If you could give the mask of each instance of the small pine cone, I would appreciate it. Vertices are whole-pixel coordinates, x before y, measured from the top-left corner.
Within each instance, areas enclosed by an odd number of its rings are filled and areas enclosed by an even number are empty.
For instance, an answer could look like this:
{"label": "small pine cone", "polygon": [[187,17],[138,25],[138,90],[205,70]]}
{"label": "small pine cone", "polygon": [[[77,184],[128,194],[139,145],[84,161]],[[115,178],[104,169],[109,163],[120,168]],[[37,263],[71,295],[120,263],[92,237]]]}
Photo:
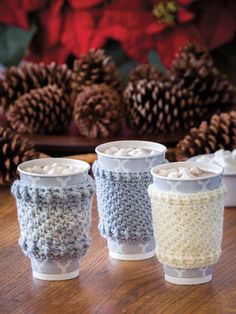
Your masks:
{"label": "small pine cone", "polygon": [[83,86],[89,86],[93,84],[100,84],[104,83],[112,87],[116,90],[120,88],[121,81],[118,69],[111,56],[107,56],[104,51],[105,50],[100,49],[96,50],[97,49],[92,49],[86,54],[81,54],[79,58],[75,60],[73,65],[72,80],[72,88],[76,96],[82,90]]}
{"label": "small pine cone", "polygon": [[139,134],[143,134],[173,132],[177,130],[188,129],[198,124],[203,114],[198,96],[194,96],[192,93],[185,89],[181,89],[178,85],[173,84],[167,79],[163,80],[153,81],[141,80],[134,83],[129,83],[124,93],[124,98],[126,106],[127,118],[127,122],[130,128],[136,130]]}
{"label": "small pine cone", "polygon": [[27,139],[18,134],[14,134],[11,130],[6,128],[0,127],[0,157],[1,155],[0,162],[0,185],[5,184],[10,184],[16,179],[17,175],[17,168],[19,164],[25,161],[32,159],[46,157],[46,155],[35,151],[32,143]]}
{"label": "small pine cone", "polygon": [[226,76],[219,71],[214,65],[213,60],[207,51],[192,44],[189,44],[182,49],[173,63],[171,69],[168,73],[172,81],[179,82],[181,87],[191,90],[196,95],[198,94],[203,105],[207,110],[206,120],[213,115],[212,114],[224,111],[229,111],[232,107],[236,100],[236,89],[229,81]]}
{"label": "small pine cone", "polygon": [[183,140],[178,143],[176,148],[177,154],[177,160],[183,160],[190,157],[201,154],[207,154],[212,153],[221,148],[232,150],[232,149],[236,148],[236,111],[232,111],[228,113],[222,113],[218,115],[213,115],[209,123],[204,121],[200,124],[199,128],[192,128],[189,134],[185,136]]}
{"label": "small pine cone", "polygon": [[155,66],[151,64],[144,64],[140,65],[131,70],[130,74],[129,75],[129,82],[135,83],[134,82],[144,79],[146,79],[149,81],[154,80],[155,82],[158,78],[159,80],[162,75],[161,74]]}
{"label": "small pine cone", "polygon": [[33,133],[44,134],[57,133],[63,131],[70,123],[72,116],[72,108],[63,97],[63,90],[58,88],[56,85],[49,85],[45,87],[32,90],[20,97],[11,105],[9,107],[7,114],[7,118],[11,128],[19,133]]}
{"label": "small pine cone", "polygon": [[19,67],[12,67],[5,72],[4,76],[0,82],[0,106],[2,109],[2,111],[7,111],[10,104],[11,104],[21,96],[24,94],[29,92],[33,89],[40,88],[49,85],[56,85],[64,90],[64,93],[68,95],[71,91],[70,87],[71,81],[71,70],[69,70],[65,64],[61,65],[58,65],[53,62],[48,65],[42,63],[38,64],[34,63],[27,63]]}
{"label": "small pine cone", "polygon": [[101,137],[105,138],[114,135],[119,131],[121,124],[121,101],[120,97],[114,89],[110,87],[105,84],[101,84],[97,85],[95,84],[90,86],[84,87],[83,91],[78,94],[75,104],[74,114],[74,118],[80,134],[84,136],[92,138]]}

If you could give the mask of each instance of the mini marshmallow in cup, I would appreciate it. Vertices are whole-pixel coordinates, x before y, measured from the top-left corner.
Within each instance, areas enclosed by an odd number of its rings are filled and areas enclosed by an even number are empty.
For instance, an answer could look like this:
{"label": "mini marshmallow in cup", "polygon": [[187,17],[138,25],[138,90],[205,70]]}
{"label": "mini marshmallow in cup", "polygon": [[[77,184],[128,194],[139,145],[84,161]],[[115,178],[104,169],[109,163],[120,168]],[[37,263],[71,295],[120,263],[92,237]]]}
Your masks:
{"label": "mini marshmallow in cup", "polygon": [[232,150],[232,151],[221,149],[212,154],[207,154],[196,156],[193,157],[188,160],[190,161],[205,162],[205,163],[210,164],[220,165],[224,170],[223,176],[222,178],[225,185],[227,189],[225,197],[225,206],[228,207],[235,207],[236,205],[236,196],[235,192],[236,180],[236,149]]}
{"label": "mini marshmallow in cup", "polygon": [[184,167],[175,167],[177,168],[163,169],[159,170],[157,173],[158,175],[169,178],[174,179],[187,179],[199,177],[209,175],[211,175],[211,173],[207,173],[205,172],[201,169],[197,167],[192,167],[188,168]]}
{"label": "mini marshmallow in cup", "polygon": [[236,149],[235,149],[232,151],[221,149],[212,154],[208,154],[197,156],[190,158],[190,160],[194,160],[198,162],[205,162],[209,163],[218,164],[224,169],[224,173],[231,174],[229,173],[236,172]]}
{"label": "mini marshmallow in cup", "polygon": [[146,148],[132,147],[130,147],[118,148],[114,146],[109,148],[108,148],[104,151],[104,155],[105,154],[116,156],[126,156],[126,157],[130,156],[136,157],[145,156],[149,156],[154,155],[157,151]]}
{"label": "mini marshmallow in cup", "polygon": [[38,174],[53,175],[68,175],[73,174],[81,170],[83,170],[83,168],[71,165],[67,165],[56,162],[53,163],[53,164],[39,165],[34,165],[33,167],[29,167],[25,169],[26,172]]}

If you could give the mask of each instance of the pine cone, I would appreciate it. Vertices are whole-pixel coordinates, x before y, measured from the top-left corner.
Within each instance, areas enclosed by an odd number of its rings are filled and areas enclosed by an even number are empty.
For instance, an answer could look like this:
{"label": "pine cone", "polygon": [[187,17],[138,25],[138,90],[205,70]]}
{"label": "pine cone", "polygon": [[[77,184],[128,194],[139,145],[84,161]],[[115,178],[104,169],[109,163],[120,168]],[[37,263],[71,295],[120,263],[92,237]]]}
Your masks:
{"label": "pine cone", "polygon": [[48,85],[56,85],[64,90],[64,95],[69,95],[71,91],[70,87],[71,81],[71,72],[65,64],[61,65],[58,65],[53,62],[49,65],[32,63],[27,63],[19,67],[11,67],[5,74],[3,78],[0,82],[0,107],[2,107],[3,111],[7,111],[10,104],[11,104],[21,96],[24,94],[29,92],[33,89],[44,87]]}
{"label": "pine cone", "polygon": [[177,144],[177,160],[182,160],[196,155],[212,153],[221,148],[232,150],[232,149],[236,148],[236,111],[232,111],[228,113],[222,113],[219,115],[213,115],[209,123],[204,121],[200,124],[199,128],[192,128],[187,136]]}
{"label": "pine cone", "polygon": [[158,79],[162,76],[161,74],[155,66],[151,64],[143,64],[141,65],[140,65],[131,70],[130,74],[129,75],[129,82],[131,82],[133,83],[139,80],[146,79],[149,81],[151,80],[155,80],[154,81]]}
{"label": "pine cone", "polygon": [[218,69],[214,65],[213,60],[207,51],[192,44],[187,44],[177,56],[173,63],[169,74],[173,82],[178,82],[181,88],[190,89],[194,95],[199,95],[203,107],[206,107],[207,119],[211,117],[213,113],[218,113],[224,111],[229,111],[232,107],[236,100],[236,89],[229,81],[224,74],[220,73]]}
{"label": "pine cone", "polygon": [[75,104],[74,114],[74,118],[78,128],[80,134],[84,136],[93,138],[100,137],[108,137],[115,134],[119,131],[121,124],[121,101],[120,97],[115,90],[105,84],[101,84],[97,85],[95,84],[90,86],[84,87],[83,91],[78,94]]}
{"label": "pine cone", "polygon": [[173,132],[180,129],[188,129],[198,123],[204,113],[201,109],[199,98],[196,94],[195,97],[192,92],[185,89],[183,89],[169,81],[167,77],[163,80],[154,81],[142,80],[133,83],[129,83],[124,93],[124,99],[126,104],[127,120],[128,125],[133,129],[137,130],[139,134],[147,134],[161,132]]}
{"label": "pine cone", "polygon": [[49,85],[45,87],[32,90],[20,97],[11,105],[9,107],[7,114],[7,118],[12,129],[20,133],[34,133],[47,134],[61,132],[69,125],[72,115],[72,108],[63,97],[63,90],[58,88],[56,85]]}
{"label": "pine cone", "polygon": [[100,49],[98,50],[92,49],[86,54],[81,54],[78,59],[74,61],[73,67],[72,80],[72,88],[74,91],[74,95],[78,94],[82,90],[83,86],[89,86],[93,84],[100,84],[104,83],[114,88],[119,90],[121,81],[118,69],[113,60],[111,56],[107,56],[104,51],[105,50]]}
{"label": "pine cone", "polygon": [[0,127],[0,154],[1,158],[0,159],[0,185],[4,184],[8,184],[12,183],[15,178],[16,180],[17,174],[17,166],[21,163],[28,160],[38,158],[46,157],[46,155],[35,151],[33,145],[30,141],[23,137],[17,134],[14,134],[11,130],[6,128]]}

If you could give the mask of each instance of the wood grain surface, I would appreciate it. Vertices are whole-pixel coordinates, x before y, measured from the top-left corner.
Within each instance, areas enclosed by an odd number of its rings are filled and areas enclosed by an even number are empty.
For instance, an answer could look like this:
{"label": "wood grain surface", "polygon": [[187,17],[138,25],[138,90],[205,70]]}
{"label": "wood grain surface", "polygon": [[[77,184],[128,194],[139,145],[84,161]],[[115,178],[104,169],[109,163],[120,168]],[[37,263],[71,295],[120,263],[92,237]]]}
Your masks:
{"label": "wood grain surface", "polygon": [[87,254],[81,261],[80,274],[78,278],[72,280],[57,282],[40,281],[32,277],[29,259],[23,255],[18,244],[19,231],[15,201],[11,195],[9,187],[0,187],[0,313],[41,313],[45,314],[60,313],[100,313],[104,314],[123,313],[148,313],[171,313],[197,313],[202,314],[207,313],[236,313],[236,208],[225,210],[225,216],[223,246],[223,254],[219,261],[214,267],[213,280],[209,283],[196,286],[181,286],[170,284],[164,281],[162,267],[155,257],[145,261],[127,262],[114,260],[108,257],[106,241],[100,237],[97,228],[98,220],[95,201],[93,209],[92,236],[92,244]]}

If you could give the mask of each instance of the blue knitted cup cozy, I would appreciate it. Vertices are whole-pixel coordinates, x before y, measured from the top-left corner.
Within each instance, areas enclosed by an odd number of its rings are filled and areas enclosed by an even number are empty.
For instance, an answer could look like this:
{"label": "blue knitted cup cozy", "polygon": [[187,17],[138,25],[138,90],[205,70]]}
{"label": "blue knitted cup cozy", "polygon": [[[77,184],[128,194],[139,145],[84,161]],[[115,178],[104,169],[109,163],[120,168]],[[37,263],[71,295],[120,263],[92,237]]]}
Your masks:
{"label": "blue knitted cup cozy", "polygon": [[19,243],[25,255],[40,261],[47,261],[55,259],[80,258],[85,254],[90,242],[91,209],[92,205],[92,199],[95,189],[95,185],[93,179],[88,176],[87,181],[82,184],[76,185],[72,185],[66,188],[57,187],[52,188],[37,186],[32,186],[24,184],[20,180],[15,181],[12,187],[12,193],[16,199],[21,235],[20,236]]}
{"label": "blue knitted cup cozy", "polygon": [[122,173],[104,170],[96,160],[93,166],[93,172],[95,177],[97,193],[97,202],[100,221],[99,222],[99,229],[102,236],[107,239],[121,243],[143,243],[148,241],[153,238],[152,220],[151,211],[151,206],[147,191],[148,186],[152,183],[152,178],[150,172]]}

